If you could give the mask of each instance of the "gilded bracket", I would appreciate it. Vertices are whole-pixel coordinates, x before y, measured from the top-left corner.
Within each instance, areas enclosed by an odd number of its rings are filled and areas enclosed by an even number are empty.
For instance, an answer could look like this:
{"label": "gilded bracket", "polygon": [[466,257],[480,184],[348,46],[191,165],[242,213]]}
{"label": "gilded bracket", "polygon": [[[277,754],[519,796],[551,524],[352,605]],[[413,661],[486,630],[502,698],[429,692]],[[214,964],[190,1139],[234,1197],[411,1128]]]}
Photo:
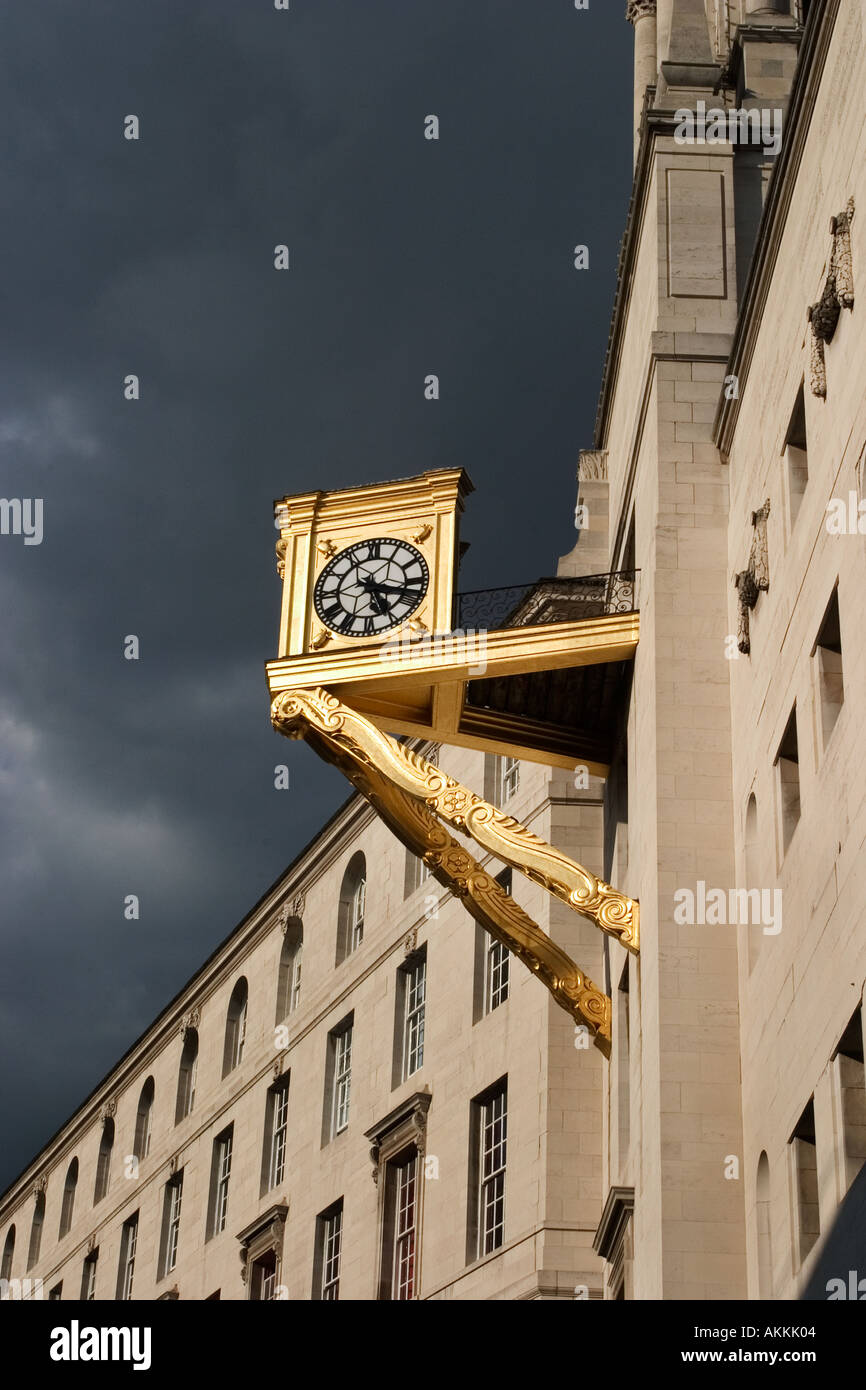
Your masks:
{"label": "gilded bracket", "polygon": [[[611,1038],[611,1000],[568,957],[460,843],[456,842],[417,795],[398,787],[390,773],[359,754],[351,739],[340,736],[333,724],[354,714],[326,691],[288,691],[275,698],[272,708],[273,727],[288,737],[303,738],[324,758],[338,767],[368,800],[388,827],[412,852],[423,858],[440,884],[462,900],[467,911],[491,935],[508,947],[545,985],[559,1004],[592,1034],[596,1046],[609,1058]],[[432,765],[419,758],[429,770],[444,779]],[[377,739],[393,742],[370,726]]]}
{"label": "gilded bracket", "polygon": [[382,780],[381,789],[387,802],[386,786],[414,798],[453,828],[469,833],[476,842],[580,913],[635,954],[639,951],[639,903],[621,893],[426,760],[393,739],[322,687],[284,691],[272,701],[271,716],[275,729],[290,737],[303,737],[327,760],[336,763],[357,786],[356,769],[368,777],[377,773]]}

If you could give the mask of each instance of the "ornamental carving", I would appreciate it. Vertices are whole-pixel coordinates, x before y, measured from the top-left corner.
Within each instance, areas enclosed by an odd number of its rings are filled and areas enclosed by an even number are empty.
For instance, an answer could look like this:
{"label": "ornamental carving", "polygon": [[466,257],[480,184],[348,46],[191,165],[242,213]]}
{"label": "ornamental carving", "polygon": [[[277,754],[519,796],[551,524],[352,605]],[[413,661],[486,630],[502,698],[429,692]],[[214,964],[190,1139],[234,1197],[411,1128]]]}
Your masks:
{"label": "ornamental carving", "polygon": [[117,1100],[112,1098],[104,1102],[101,1106],[99,1112],[99,1119],[103,1127],[108,1120],[113,1118],[116,1114],[117,1108]]}
{"label": "ornamental carving", "polygon": [[628,22],[634,25],[639,19],[655,17],[657,12],[657,0],[627,0],[626,9],[626,18]]}
{"label": "ornamental carving", "polygon": [[832,341],[842,308],[852,310],[854,303],[854,291],[850,231],[854,213],[854,199],[849,198],[846,208],[830,220],[830,231],[833,241],[828,272],[820,299],[807,309],[807,319],[811,328],[810,383],[812,394],[826,399],[827,389],[824,344]]}
{"label": "ornamental carving", "polygon": [[47,1188],[48,1179],[47,1174],[42,1174],[36,1178],[34,1184],[32,1192],[34,1199],[38,1199],[40,1195],[44,1194]]}
{"label": "ornamental carving", "polygon": [[194,1030],[198,1030],[200,1022],[200,1008],[196,1006],[183,1015],[180,1026],[180,1037],[185,1040],[189,1032]]}
{"label": "ornamental carving", "polygon": [[284,936],[293,922],[302,918],[305,910],[305,894],[301,892],[292,899],[291,903],[285,902],[281,907],[276,918],[276,925]]}
{"label": "ornamental carving", "polygon": [[734,585],[738,592],[738,625],[737,642],[738,650],[744,654],[750,654],[750,628],[749,613],[756,605],[760,592],[769,590],[769,568],[767,538],[767,522],[770,512],[770,502],[768,498],[759,510],[752,513],[751,522],[753,529],[748,568],[734,576]]}
{"label": "ornamental carving", "polygon": [[417,948],[418,940],[418,932],[416,927],[405,935],[403,943],[404,954],[409,955]]}
{"label": "ornamental carving", "polygon": [[578,472],[579,481],[608,481],[607,463],[608,455],[606,450],[582,450],[579,455]]}
{"label": "ornamental carving", "polygon": [[279,577],[283,579],[285,575],[285,571],[287,544],[286,539],[281,539],[276,542],[275,549],[277,560],[277,572]]}

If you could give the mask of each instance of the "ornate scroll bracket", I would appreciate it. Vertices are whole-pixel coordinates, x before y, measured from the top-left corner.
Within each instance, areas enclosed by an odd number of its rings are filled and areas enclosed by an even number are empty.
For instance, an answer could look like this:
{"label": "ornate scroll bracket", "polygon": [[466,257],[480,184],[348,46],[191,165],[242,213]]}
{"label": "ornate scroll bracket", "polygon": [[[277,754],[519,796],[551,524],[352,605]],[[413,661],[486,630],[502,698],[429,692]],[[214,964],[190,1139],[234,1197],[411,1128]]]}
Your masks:
{"label": "ornate scroll bracket", "polygon": [[854,199],[850,197],[844,210],[830,220],[830,231],[833,241],[828,272],[820,299],[806,310],[811,330],[810,385],[813,395],[826,399],[827,389],[824,343],[832,341],[842,308],[853,309],[854,292],[850,229],[855,210]]}
{"label": "ornate scroll bracket", "polygon": [[635,953],[639,944],[638,904],[621,894],[412,751],[399,744],[324,689],[285,691],[272,702],[272,722],[278,731],[289,737],[304,737],[321,756],[338,767],[375,808],[386,824],[411,851],[425,859],[437,881],[463,900],[465,908],[486,931],[507,946],[543,982],[561,1006],[589,1029],[605,1056],[610,1054],[611,1002],[435,817],[471,834],[484,847],[584,915]]}
{"label": "ornate scroll bracket", "polygon": [[[530,830],[392,738],[326,690],[318,687],[285,691],[273,700],[271,715],[275,729],[290,737],[303,737],[327,760],[336,763],[357,786],[373,772],[384,778],[385,784],[415,799],[450,826],[473,837],[478,844],[583,915],[634,953],[639,949],[639,904],[535,835]],[[423,843],[418,853],[424,855],[429,847]]]}
{"label": "ornate scroll bracket", "polygon": [[760,509],[752,513],[751,521],[753,529],[748,568],[736,574],[733,581],[738,593],[738,650],[744,654],[750,654],[750,634],[749,613],[756,605],[760,592],[769,590],[769,571],[767,537],[767,522],[770,512],[770,502],[768,498]]}

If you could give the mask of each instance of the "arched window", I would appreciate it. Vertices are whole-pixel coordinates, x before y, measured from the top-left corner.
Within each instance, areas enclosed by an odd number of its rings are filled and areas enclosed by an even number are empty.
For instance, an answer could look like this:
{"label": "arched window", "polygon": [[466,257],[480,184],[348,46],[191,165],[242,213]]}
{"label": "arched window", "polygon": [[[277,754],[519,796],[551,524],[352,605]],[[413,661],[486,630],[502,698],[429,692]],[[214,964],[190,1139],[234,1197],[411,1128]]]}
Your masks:
{"label": "arched window", "polygon": [[236,983],[232,993],[227,1012],[223,1068],[223,1078],[239,1065],[243,1057],[247,1019],[248,987],[246,977],[241,977]]}
{"label": "arched window", "polygon": [[74,1202],[78,1179],[79,1164],[76,1156],[71,1162],[68,1168],[64,1185],[61,1209],[59,1232],[59,1238],[63,1238],[71,1228],[73,1216]]}
{"label": "arched window", "polygon": [[765,1300],[772,1299],[772,1265],[770,1211],[770,1174],[767,1154],[764,1150],[759,1157],[757,1172],[756,1197],[756,1213],[758,1256],[758,1276],[759,1280],[758,1297]]}
{"label": "arched window", "polygon": [[364,932],[366,901],[366,863],[364,853],[358,852],[350,860],[343,877],[340,895],[338,920],[337,965],[358,948],[363,940]]}
{"label": "arched window", "polygon": [[106,1116],[103,1122],[103,1129],[97,1158],[96,1177],[94,1193],[94,1206],[107,1195],[109,1186],[111,1158],[115,1135],[114,1121],[110,1116]]}
{"label": "arched window", "polygon": [[[745,819],[744,838],[746,890],[758,889],[761,879],[759,859],[758,818],[756,795],[751,793],[748,800]],[[759,956],[763,939],[763,927],[760,920],[760,913],[754,913],[748,925],[749,943],[749,970],[753,969]]]}
{"label": "arched window", "polygon": [[137,1158],[142,1159],[148,1156],[150,1149],[152,1133],[152,1119],[155,1089],[153,1077],[148,1077],[142,1088],[138,1105],[133,1152]]}
{"label": "arched window", "polygon": [[12,1272],[16,1230],[14,1223],[8,1230],[3,1250],[2,1263],[0,1266],[0,1279],[9,1280],[12,1276]]}
{"label": "arched window", "polygon": [[303,946],[303,926],[300,918],[290,918],[281,951],[279,967],[276,1015],[275,1022],[279,1023],[297,1008],[300,998]]}
{"label": "arched window", "polygon": [[179,1066],[175,1123],[178,1123],[192,1112],[195,1098],[199,1044],[198,1033],[194,1027],[188,1027],[185,1032],[182,1052]]}
{"label": "arched window", "polygon": [[31,1228],[27,1265],[28,1272],[39,1259],[42,1231],[44,1221],[46,1201],[44,1191],[39,1191],[36,1196]]}

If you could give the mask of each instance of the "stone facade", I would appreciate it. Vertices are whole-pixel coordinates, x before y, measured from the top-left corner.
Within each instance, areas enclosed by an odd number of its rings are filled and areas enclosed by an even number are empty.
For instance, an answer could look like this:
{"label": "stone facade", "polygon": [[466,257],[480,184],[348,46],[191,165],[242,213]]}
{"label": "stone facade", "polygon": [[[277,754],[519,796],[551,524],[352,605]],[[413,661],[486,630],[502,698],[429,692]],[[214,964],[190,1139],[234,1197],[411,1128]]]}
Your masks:
{"label": "stone facade", "polygon": [[[608,848],[605,872],[625,867],[619,887],[641,900],[642,944],[639,969],[613,944],[608,977],[619,1027],[605,1084],[605,1208],[595,1245],[606,1258],[606,1295],[672,1299],[798,1296],[806,1289],[866,1154],[861,1002],[866,974],[863,765],[864,649],[857,613],[866,560],[863,535],[827,533],[831,500],[862,496],[866,373],[856,312],[835,289],[859,271],[856,207],[863,205],[866,62],[861,5],[813,0],[804,30],[794,4],[727,6],[731,22],[703,0],[658,0],[657,79],[644,115],[595,448],[607,452],[611,569],[630,546],[640,571],[641,636],[621,754],[628,794],[623,808],[609,779],[605,813],[627,846]],[[741,144],[678,139],[676,111],[709,107],[779,108],[785,138],[775,159]],[[807,313],[831,281],[837,308],[831,337],[821,344],[827,396],[810,387],[814,353]],[[726,907],[688,914],[716,888]],[[762,907],[736,896],[741,889],[760,889]]]}
{"label": "stone facade", "polygon": [[[522,764],[508,811],[640,902],[642,950],[637,959],[516,873],[514,897],[613,998],[613,1056],[580,1046],[572,1021],[513,958],[507,999],[485,1013],[482,977],[488,943],[458,902],[418,875],[401,846],[357,797],[342,809],[0,1200],[2,1272],[76,1299],[96,1251],[95,1297],[122,1295],[131,1217],[139,1212],[132,1298],[322,1297],[324,1243],[341,1221],[340,1298],[394,1297],[393,1199],[400,1155],[415,1154],[415,1298],[793,1299],[821,1282],[866,1158],[862,1001],[865,980],[866,654],[857,607],[866,582],[866,369],[858,294],[866,260],[860,220],[866,207],[866,16],[858,0],[633,0],[627,14],[635,29],[635,177],[593,448],[582,451],[578,472],[579,542],[558,568],[563,577],[639,568],[640,642],[607,781]],[[506,1077],[508,1118],[501,1243],[478,1255],[478,1113]],[[699,106],[782,115],[784,139],[775,153],[753,143],[684,140],[679,115]],[[427,951],[424,1062],[404,1080],[400,1065],[407,971]],[[443,768],[503,805],[497,759],[442,748]],[[330,1102],[341,1032],[353,1021],[349,1122],[332,1137]],[[367,868],[363,941],[346,954],[348,898],[362,854]],[[288,1078],[284,1165],[271,1183],[269,1139],[284,1078]],[[303,931],[303,968],[297,1005],[282,1017],[289,982],[280,960]],[[213,1234],[220,1147],[233,1126],[225,1228]],[[193,1108],[180,1119],[184,1049],[195,1035],[200,1046]],[[240,978],[249,989],[243,1057],[228,1068]],[[137,1167],[124,1158],[142,1145],[147,1078],[154,1080],[149,1150]],[[106,1194],[94,1202],[101,1141],[114,1130]],[[176,1260],[168,1271],[173,1187],[183,1173]],[[39,1257],[27,1261],[33,1218],[46,1204]]]}

